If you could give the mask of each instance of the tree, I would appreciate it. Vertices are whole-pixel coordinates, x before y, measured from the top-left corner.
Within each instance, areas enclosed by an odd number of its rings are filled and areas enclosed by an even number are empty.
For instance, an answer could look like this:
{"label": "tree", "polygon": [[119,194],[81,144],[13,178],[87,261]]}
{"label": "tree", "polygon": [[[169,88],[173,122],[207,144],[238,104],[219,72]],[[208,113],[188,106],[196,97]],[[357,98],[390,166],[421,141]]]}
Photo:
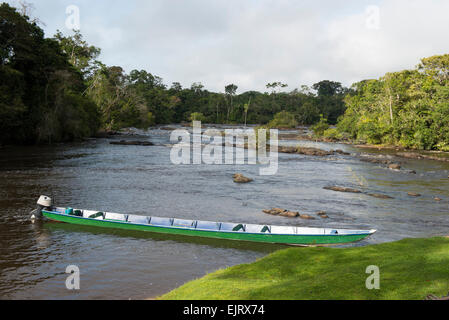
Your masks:
{"label": "tree", "polygon": [[175,92],[179,92],[182,91],[182,85],[178,82],[173,82],[171,88],[169,88]]}
{"label": "tree", "polygon": [[0,82],[0,105],[4,106],[0,123],[0,142],[19,143],[26,143],[64,141],[82,138],[94,134],[98,126],[98,115],[95,107],[91,100],[82,95],[85,88],[82,76],[69,64],[67,56],[56,40],[45,38],[43,30],[38,27],[35,20],[31,21],[29,17],[20,13],[4,2],[0,7],[0,72],[2,76]]}
{"label": "tree", "polygon": [[69,58],[69,62],[82,73],[85,78],[91,75],[94,70],[96,66],[95,62],[101,52],[101,49],[94,46],[89,45],[86,41],[83,40],[83,37],[79,30],[74,30],[74,35],[72,36],[66,37],[58,30],[54,38],[57,42],[58,41],[63,51]]}
{"label": "tree", "polygon": [[228,107],[227,118],[227,122],[229,122],[230,113],[233,109],[233,98],[235,95],[238,88],[239,87],[233,84],[230,84],[225,87],[225,92],[229,99],[230,103]]}
{"label": "tree", "polygon": [[266,86],[267,89],[271,89],[272,90],[271,94],[275,94],[279,92],[277,90],[279,89],[288,87],[288,85],[280,82],[274,82],[272,83],[268,83]]}
{"label": "tree", "polygon": [[345,91],[343,87],[340,82],[336,82],[327,80],[323,80],[313,85],[312,88],[317,91],[318,96],[332,96],[345,93]]}
{"label": "tree", "polygon": [[244,104],[245,119],[244,124],[246,128],[247,125],[247,117],[250,105],[251,105],[251,96],[248,102],[249,103]]}

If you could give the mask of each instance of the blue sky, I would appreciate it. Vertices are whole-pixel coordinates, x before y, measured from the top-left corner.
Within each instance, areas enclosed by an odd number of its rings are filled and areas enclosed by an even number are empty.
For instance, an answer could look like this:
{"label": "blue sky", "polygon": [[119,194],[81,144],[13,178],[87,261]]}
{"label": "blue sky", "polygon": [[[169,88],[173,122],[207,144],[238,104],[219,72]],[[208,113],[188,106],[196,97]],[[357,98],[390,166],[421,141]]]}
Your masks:
{"label": "blue sky", "polygon": [[[223,91],[226,84],[234,83],[239,86],[239,92],[250,90],[264,91],[268,82],[280,81],[289,85],[289,91],[304,85],[310,85],[324,79],[339,81],[346,85],[368,78],[378,78],[387,72],[411,68],[418,64],[420,58],[437,54],[449,53],[449,41],[447,41],[449,1],[445,0],[317,0],[313,1],[263,0],[208,0],[97,0],[93,1],[77,0],[26,0],[34,5],[33,16],[42,20],[47,36],[52,36],[58,29],[67,34],[72,33],[66,27],[66,8],[72,4],[80,9],[80,30],[88,42],[102,49],[101,60],[108,65],[120,65],[128,72],[134,69],[144,69],[163,78],[168,86],[176,80],[188,88],[193,82],[201,82],[208,90]],[[18,0],[5,1],[17,6]]]}

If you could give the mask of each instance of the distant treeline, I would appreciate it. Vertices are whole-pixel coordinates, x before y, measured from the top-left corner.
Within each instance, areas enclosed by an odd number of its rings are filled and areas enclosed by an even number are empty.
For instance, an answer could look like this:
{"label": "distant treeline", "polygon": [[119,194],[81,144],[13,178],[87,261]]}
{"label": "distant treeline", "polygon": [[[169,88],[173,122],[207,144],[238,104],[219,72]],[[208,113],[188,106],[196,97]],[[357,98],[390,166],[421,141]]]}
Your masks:
{"label": "distant treeline", "polygon": [[[387,74],[378,80],[364,80],[347,89],[338,82],[324,80],[315,84],[310,88],[306,86],[287,92],[287,85],[281,82],[267,83],[267,92],[248,91],[237,95],[238,85],[228,84],[221,93],[206,91],[201,83],[194,83],[188,88],[184,88],[177,81],[167,86],[161,78],[143,70],[133,70],[127,75],[120,66],[107,66],[98,60],[101,50],[85,42],[81,34],[76,30],[72,36],[64,36],[60,31],[52,38],[45,38],[43,31],[35,21],[4,2],[0,7],[0,144],[23,144],[46,143],[75,140],[94,135],[99,130],[115,130],[126,127],[147,128],[152,125],[174,123],[195,120],[211,123],[244,124],[268,124],[272,127],[294,127],[298,125],[314,125],[315,133],[337,139],[347,139],[376,144],[387,144],[419,149],[435,149],[449,151],[449,55],[436,56],[423,59],[416,69]],[[336,128],[329,128],[330,124],[337,124]]]}
{"label": "distant treeline", "polygon": [[45,38],[43,31],[34,20],[4,2],[0,7],[0,143],[27,144],[76,140],[93,135],[100,129],[115,130],[125,127],[145,128],[158,124],[178,123],[195,119],[210,123],[266,124],[280,112],[294,118],[293,124],[312,124],[320,120],[321,114],[331,123],[336,123],[339,116],[343,114],[345,109],[343,100],[348,90],[338,82],[322,81],[310,88],[303,86],[288,93],[284,91],[287,86],[280,82],[268,83],[266,93],[253,91],[237,94],[238,86],[233,83],[225,87],[223,93],[210,92],[200,83],[194,83],[187,89],[176,82],[167,87],[161,78],[143,70],[133,70],[127,75],[120,66],[107,66],[98,60],[101,50],[86,43],[80,33],[76,31],[73,36],[68,37],[59,32],[52,38]]}

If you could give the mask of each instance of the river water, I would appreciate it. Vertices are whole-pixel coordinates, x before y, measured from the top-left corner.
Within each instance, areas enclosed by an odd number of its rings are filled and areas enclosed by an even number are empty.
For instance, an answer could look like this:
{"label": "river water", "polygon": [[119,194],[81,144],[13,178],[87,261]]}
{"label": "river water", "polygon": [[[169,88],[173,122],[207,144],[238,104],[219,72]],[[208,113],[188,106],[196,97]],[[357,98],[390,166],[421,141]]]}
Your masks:
{"label": "river water", "polygon": [[[278,173],[272,176],[259,176],[259,165],[175,165],[170,162],[169,131],[154,129],[136,136],[113,138],[149,140],[157,144],[151,147],[111,145],[109,139],[92,139],[84,142],[42,147],[5,147],[0,150],[0,299],[142,299],[156,297],[189,281],[221,268],[251,262],[285,246],[172,236],[96,228],[39,221],[32,223],[29,218],[38,196],[44,194],[53,197],[57,205],[113,212],[216,221],[319,227],[378,229],[377,233],[368,239],[352,245],[364,245],[392,241],[410,237],[428,237],[449,234],[449,163],[426,160],[401,160],[404,171],[393,171],[382,165],[359,161],[361,153],[388,159],[388,152],[343,145],[287,140],[279,144],[310,146],[328,150],[341,149],[352,154],[325,157],[279,154]],[[302,220],[265,215],[261,210],[279,207],[311,215],[323,210],[329,214],[330,219]],[[81,274],[80,290],[71,291],[66,289],[66,268],[69,264],[78,266]],[[322,189],[334,185],[357,188],[370,193],[384,193],[395,199],[378,199],[364,194],[342,193]],[[235,184],[231,176],[238,172],[255,179],[251,184]],[[409,197],[408,192],[420,193],[422,197]]]}

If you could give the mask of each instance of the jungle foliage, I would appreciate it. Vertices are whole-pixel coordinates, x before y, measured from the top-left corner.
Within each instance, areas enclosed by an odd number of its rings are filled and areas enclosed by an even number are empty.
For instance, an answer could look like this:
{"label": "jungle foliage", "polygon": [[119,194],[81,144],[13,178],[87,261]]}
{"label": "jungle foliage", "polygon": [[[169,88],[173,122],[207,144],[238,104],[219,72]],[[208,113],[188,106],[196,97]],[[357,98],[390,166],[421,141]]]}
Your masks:
{"label": "jungle foliage", "polygon": [[389,73],[377,80],[365,80],[353,85],[351,92],[345,99],[347,109],[337,125],[337,130],[340,135],[345,135],[349,138],[372,144],[382,144],[400,146],[407,148],[431,150],[435,149],[449,151],[449,54],[445,54],[422,59],[420,63],[415,69]]}

